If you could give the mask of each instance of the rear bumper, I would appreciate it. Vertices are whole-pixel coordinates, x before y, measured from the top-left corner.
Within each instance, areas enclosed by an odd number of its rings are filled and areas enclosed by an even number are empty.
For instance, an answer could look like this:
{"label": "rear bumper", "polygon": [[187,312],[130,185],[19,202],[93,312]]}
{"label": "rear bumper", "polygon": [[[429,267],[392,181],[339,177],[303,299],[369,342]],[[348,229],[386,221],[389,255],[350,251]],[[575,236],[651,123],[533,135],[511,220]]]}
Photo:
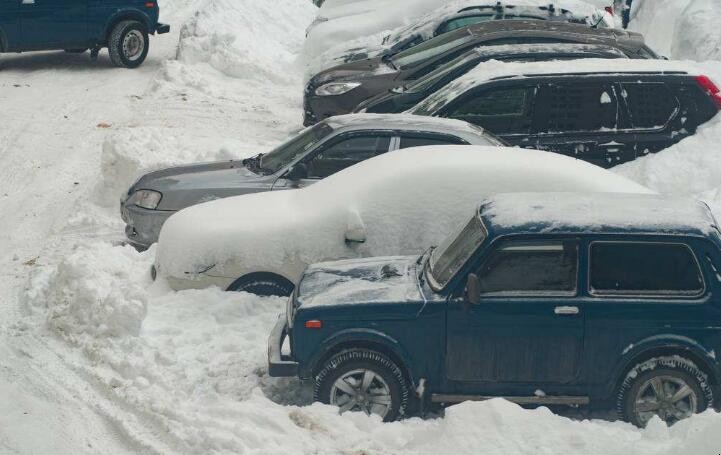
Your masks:
{"label": "rear bumper", "polygon": [[155,29],[155,33],[160,34],[162,34],[169,33],[170,29],[170,25],[161,23],[157,23]]}
{"label": "rear bumper", "polygon": [[288,333],[287,323],[284,315],[280,315],[270,335],[268,342],[268,372],[271,377],[290,377],[298,375],[298,362],[294,361],[290,356],[285,356],[281,354],[281,350],[284,340]]}

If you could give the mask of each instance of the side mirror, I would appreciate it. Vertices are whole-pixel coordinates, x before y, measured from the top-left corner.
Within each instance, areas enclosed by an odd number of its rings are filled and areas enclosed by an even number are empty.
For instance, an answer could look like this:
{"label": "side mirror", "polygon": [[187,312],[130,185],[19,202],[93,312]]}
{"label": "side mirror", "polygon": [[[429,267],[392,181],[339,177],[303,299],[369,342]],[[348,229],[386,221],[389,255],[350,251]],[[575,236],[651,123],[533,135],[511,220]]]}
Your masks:
{"label": "side mirror", "polygon": [[308,176],[308,166],[304,163],[297,163],[286,173],[285,178],[292,181],[297,181],[302,179],[306,179]]}
{"label": "side mirror", "polygon": [[345,233],[345,243],[364,243],[367,238],[367,234],[364,222],[356,210],[350,210],[348,214],[347,226]]}
{"label": "side mirror", "polygon": [[467,280],[465,292],[465,300],[470,304],[476,305],[480,303],[481,299],[480,298],[481,292],[480,279],[476,274],[472,273],[468,275]]}

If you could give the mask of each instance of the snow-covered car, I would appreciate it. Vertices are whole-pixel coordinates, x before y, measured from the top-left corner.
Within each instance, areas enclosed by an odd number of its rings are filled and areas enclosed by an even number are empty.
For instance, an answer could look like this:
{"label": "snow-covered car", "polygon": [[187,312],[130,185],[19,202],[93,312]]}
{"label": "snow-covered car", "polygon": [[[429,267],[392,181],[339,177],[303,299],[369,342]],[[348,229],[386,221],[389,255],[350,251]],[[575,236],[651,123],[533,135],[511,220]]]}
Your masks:
{"label": "snow-covered car", "polygon": [[552,153],[514,148],[479,146],[430,146],[403,150],[379,156],[350,167],[306,188],[228,198],[196,205],[180,211],[169,218],[161,230],[154,269],[174,289],[202,288],[214,285],[226,290],[245,291],[261,294],[290,294],[306,265],[323,260],[414,253],[443,239],[485,197],[498,192],[539,191],[574,191],[639,193],[650,192],[645,187],[586,162]]}
{"label": "snow-covered car", "polygon": [[485,62],[428,97],[408,112],[415,114],[459,119],[481,126],[510,143],[517,146],[547,150],[576,157],[607,168],[662,150],[695,133],[698,127],[713,118],[721,108],[721,90],[706,74],[705,70],[689,63],[662,60],[600,59],[585,59],[570,61],[519,63]]}
{"label": "snow-covered car", "polygon": [[614,27],[614,17],[603,10],[580,0],[456,0],[443,5],[437,0],[397,0],[390,2],[383,0],[329,0],[319,11],[317,18],[308,28],[305,52],[309,72],[314,74],[324,69],[363,55],[367,57],[380,55],[391,50],[399,51],[460,27],[491,20],[516,19],[529,19],[576,22],[601,27]]}
{"label": "snow-covered car", "polygon": [[126,223],[125,233],[129,242],[139,248],[146,248],[157,241],[163,223],[175,212],[191,205],[231,196],[305,187],[359,162],[377,155],[396,150],[427,145],[484,145],[499,146],[504,144],[478,126],[455,120],[406,115],[357,114],[331,118],[301,132],[270,152],[240,161],[225,161],[187,165],[163,169],[146,174],[133,184],[121,199],[121,217]]}
{"label": "snow-covered car", "polygon": [[442,35],[401,51],[394,51],[378,57],[361,59],[329,68],[310,79],[304,93],[304,124],[309,125],[329,116],[349,113],[362,102],[369,98],[410,81],[417,80],[475,48],[502,45],[521,45],[539,43],[571,43],[612,46],[635,58],[657,58],[656,54],[646,47],[642,35],[617,29],[602,29],[572,23],[531,20],[492,21],[475,24]]}

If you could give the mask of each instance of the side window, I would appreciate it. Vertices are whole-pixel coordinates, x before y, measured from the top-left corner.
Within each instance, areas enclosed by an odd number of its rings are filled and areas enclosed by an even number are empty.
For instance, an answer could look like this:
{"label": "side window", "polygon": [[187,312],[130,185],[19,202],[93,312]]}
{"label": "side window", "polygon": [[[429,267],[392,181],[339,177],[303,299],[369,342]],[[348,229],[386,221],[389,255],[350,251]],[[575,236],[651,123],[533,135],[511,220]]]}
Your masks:
{"label": "side window", "polygon": [[484,14],[486,15],[475,15],[456,18],[447,21],[437,28],[435,35],[440,35],[460,28],[494,19],[494,15]]}
{"label": "side window", "polygon": [[564,295],[575,295],[577,287],[578,245],[576,241],[530,242],[521,241],[503,242],[484,262],[477,273],[480,281],[482,295]]}
{"label": "side window", "polygon": [[531,108],[532,90],[525,87],[501,88],[486,90],[468,98],[450,112],[447,117],[466,121],[480,126],[496,134],[520,134],[528,132],[531,124]]}
{"label": "side window", "polygon": [[390,136],[357,136],[342,140],[332,145],[322,151],[308,162],[308,178],[317,178],[321,179],[329,176],[343,169],[380,154],[387,152],[390,144]]}
{"label": "side window", "polygon": [[666,125],[673,117],[676,113],[679,107],[678,100],[664,83],[624,83],[622,86],[622,95],[625,99],[628,106],[632,124],[635,128],[654,129],[659,129]]}
{"label": "side window", "polygon": [[619,128],[620,116],[617,97],[613,85],[602,82],[554,82],[541,85],[536,103],[537,127],[540,133],[559,133],[582,131],[594,131]]}
{"label": "side window", "polygon": [[466,142],[454,136],[450,136],[412,135],[414,136],[402,135],[399,149],[422,146],[441,145],[450,145],[448,144],[457,145],[466,144]]}
{"label": "side window", "polygon": [[590,291],[595,294],[636,295],[697,295],[703,291],[703,281],[699,266],[691,250],[686,245],[678,244],[628,242],[593,242],[590,249]]}

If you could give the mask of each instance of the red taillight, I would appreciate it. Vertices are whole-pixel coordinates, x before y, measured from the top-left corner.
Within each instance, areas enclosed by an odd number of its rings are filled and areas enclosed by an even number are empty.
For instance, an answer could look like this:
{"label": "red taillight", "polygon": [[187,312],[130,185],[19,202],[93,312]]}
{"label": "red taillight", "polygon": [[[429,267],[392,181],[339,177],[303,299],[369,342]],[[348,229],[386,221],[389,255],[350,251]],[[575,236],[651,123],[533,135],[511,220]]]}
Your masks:
{"label": "red taillight", "polygon": [[146,2],[145,5],[146,8],[154,8],[156,5],[156,3],[154,2]]}
{"label": "red taillight", "polygon": [[712,99],[716,107],[721,111],[721,91],[711,79],[704,75],[695,77],[696,81],[701,88],[707,92],[707,93]]}
{"label": "red taillight", "polygon": [[318,320],[309,320],[304,323],[305,328],[312,329],[321,329],[322,327],[322,321]]}
{"label": "red taillight", "polygon": [[609,6],[606,6],[605,9],[605,11],[612,15],[614,14],[614,10],[613,7]]}

